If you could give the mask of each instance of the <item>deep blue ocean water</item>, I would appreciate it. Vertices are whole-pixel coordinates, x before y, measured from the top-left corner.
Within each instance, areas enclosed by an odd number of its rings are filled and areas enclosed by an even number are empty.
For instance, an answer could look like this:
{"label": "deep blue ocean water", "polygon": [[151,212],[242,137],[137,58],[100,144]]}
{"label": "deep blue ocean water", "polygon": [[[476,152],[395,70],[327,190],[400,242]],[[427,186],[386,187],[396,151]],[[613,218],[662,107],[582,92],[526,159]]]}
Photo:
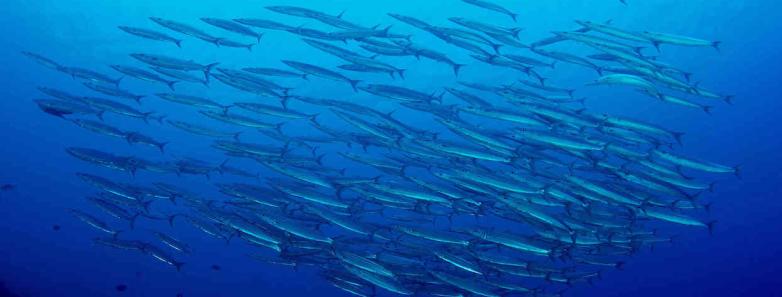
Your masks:
{"label": "deep blue ocean water", "polygon": [[[79,171],[92,172],[130,182],[128,175],[94,167],[69,156],[63,150],[72,145],[161,159],[160,153],[148,147],[129,146],[120,140],[94,135],[62,120],[42,113],[31,100],[42,96],[34,87],[47,86],[84,93],[88,91],[68,76],[46,69],[21,55],[20,51],[38,52],[66,65],[90,68],[113,74],[107,64],[136,64],[127,53],[144,52],[186,56],[196,60],[234,66],[282,66],[278,60],[291,57],[314,64],[337,65],[336,59],[306,46],[288,33],[268,32],[253,50],[219,48],[188,38],[181,48],[132,37],[115,28],[121,24],[160,29],[146,17],[157,16],[207,27],[197,19],[201,17],[263,17],[291,24],[319,26],[316,22],[275,14],[262,8],[268,5],[298,5],[333,14],[345,11],[344,18],[363,25],[394,24],[394,32],[414,33],[417,42],[441,49],[459,61],[469,63],[458,79],[486,83],[505,79],[514,72],[488,68],[426,34],[392,20],[387,11],[418,17],[433,24],[445,24],[447,17],[464,16],[512,26],[509,18],[452,0],[410,1],[306,1],[302,0],[256,1],[188,1],[6,0],[0,18],[0,79],[0,136],[0,182],[18,185],[14,190],[0,192],[0,279],[9,290],[23,296],[174,296],[181,292],[185,296],[346,296],[319,278],[315,269],[293,269],[248,260],[246,246],[207,238],[186,224],[176,225],[174,232],[197,251],[184,259],[186,266],[181,273],[146,256],[92,245],[93,230],[66,212],[66,208],[92,208],[82,197],[94,191],[72,173]],[[495,0],[520,14],[518,25],[525,28],[521,40],[532,41],[546,37],[549,31],[576,29],[575,19],[606,21],[623,28],[666,32],[723,41],[720,53],[708,48],[680,48],[664,45],[661,58],[693,73],[702,86],[737,96],[733,105],[717,104],[712,115],[651,101],[633,92],[614,88],[584,88],[588,110],[630,116],[686,132],[681,153],[726,164],[741,164],[743,178],[721,177],[709,199],[715,202],[709,218],[719,221],[712,236],[699,229],[675,228],[674,244],[662,244],[633,256],[622,271],[608,271],[593,285],[578,285],[567,291],[567,296],[782,296],[782,260],[780,167],[782,98],[778,85],[782,76],[782,41],[780,33],[782,14],[775,0],[729,1],[628,0],[627,7],[613,0],[565,0],[531,1]],[[115,125],[171,140],[166,155],[195,157],[220,162],[224,158],[208,148],[208,140],[186,135],[172,128],[108,115]],[[408,69],[403,85],[420,90],[437,90],[456,81],[448,66],[409,58],[390,59],[396,66]],[[390,106],[338,83],[316,80],[297,82],[297,91],[353,101],[385,110]],[[196,120],[198,115],[157,99],[145,99],[142,109],[157,111],[178,119]],[[594,77],[594,73],[576,66],[562,65],[551,79],[563,84]],[[189,84],[189,93],[206,92],[217,100],[232,101],[247,96],[220,85],[209,88]],[[162,180],[179,183],[191,189],[216,192],[199,176],[165,176]],[[122,87],[141,93],[165,92],[165,86],[126,80]],[[405,112],[395,114],[401,120],[421,126],[434,124]],[[140,220],[138,229],[169,228],[163,223]],[[291,133],[308,134],[308,126],[295,124],[285,128]],[[135,179],[139,183],[162,179],[144,172]],[[362,80],[388,81],[386,77],[353,75]],[[253,163],[238,160],[231,164],[257,170]],[[116,292],[116,284],[127,284],[128,291]],[[217,272],[209,267],[215,264],[222,268]],[[216,175],[215,180],[230,180]]]}

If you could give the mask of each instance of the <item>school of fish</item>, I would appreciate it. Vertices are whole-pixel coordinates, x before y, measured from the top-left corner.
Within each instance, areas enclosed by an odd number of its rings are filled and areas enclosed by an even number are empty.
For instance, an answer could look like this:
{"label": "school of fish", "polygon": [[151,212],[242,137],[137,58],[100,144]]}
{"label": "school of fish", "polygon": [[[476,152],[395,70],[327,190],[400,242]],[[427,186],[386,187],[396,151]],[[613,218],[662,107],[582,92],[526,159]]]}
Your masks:
{"label": "school of fish", "polygon": [[[490,20],[454,16],[432,25],[413,16],[387,13],[388,27],[352,23],[348,17],[294,6],[267,6],[251,18],[176,20],[152,17],[144,27],[118,25],[118,33],[136,36],[140,42],[171,43],[172,53],[134,52],[101,70],[63,65],[42,53],[22,52],[34,62],[71,77],[86,88],[79,94],[41,84],[41,98],[33,100],[43,112],[64,119],[96,137],[112,137],[161,151],[159,160],[118,154],[107,148],[70,146],[65,153],[92,165],[128,173],[127,180],[110,179],[97,172],[76,172],[77,178],[96,189],[87,199],[96,209],[68,209],[73,216],[96,229],[95,244],[144,255],[180,270],[197,248],[167,231],[168,224],[187,224],[218,240],[258,247],[250,257],[266,263],[318,269],[324,280],[352,295],[487,296],[560,296],[569,286],[595,281],[604,270],[620,268],[640,248],[671,241],[671,235],[656,231],[658,225],[683,225],[711,232],[715,222],[708,218],[708,195],[718,174],[740,176],[740,168],[688,157],[675,151],[684,144],[683,133],[661,125],[587,110],[578,90],[597,86],[636,89],[639,96],[670,103],[671,108],[690,108],[710,113],[716,104],[730,103],[733,98],[691,82],[693,74],[662,61],[657,53],[674,46],[720,49],[720,42],[658,32],[626,30],[609,22],[576,20],[572,31],[555,31],[544,40],[523,40],[520,27],[493,24],[501,21],[524,23],[513,10],[484,0],[461,0],[453,3],[511,18]],[[215,61],[193,61],[174,52],[192,42],[210,42],[218,50],[237,50],[237,55],[263,53],[263,41],[277,34],[297,34],[302,44],[345,62],[341,65],[314,62],[320,58],[289,57],[276,65],[225,65]],[[393,64],[400,61],[432,60],[446,67],[431,70],[457,76],[480,64],[514,71],[515,75],[493,85],[466,81],[425,90],[404,87],[405,70]],[[211,148],[227,157],[216,161],[166,155],[166,148],[182,143],[126,129],[120,125],[122,117],[171,127],[212,141]],[[209,181],[222,196],[195,192],[182,183],[160,182],[145,184],[132,181],[139,173],[151,176],[230,175],[230,181]],[[545,78],[568,63],[594,70],[594,80],[559,87]],[[143,109],[146,100],[163,100],[193,110],[201,118],[187,121],[168,117],[166,111]],[[340,98],[326,98],[290,86],[316,80],[333,81],[333,89],[345,91]],[[208,92],[188,92],[188,86],[223,84],[249,100],[210,99]],[[280,14],[323,25],[328,31],[275,21]],[[404,110],[437,124],[415,125],[394,115],[395,110]],[[555,49],[560,44],[581,45],[593,53],[585,56]],[[146,81],[154,91],[125,89],[122,83],[132,79]],[[159,243],[133,239],[135,232],[151,232]],[[417,44],[420,35],[435,36],[441,44]],[[392,109],[380,110],[366,105],[368,100],[386,102]],[[134,228],[138,219],[149,220],[156,230]],[[287,126],[296,122],[309,128],[294,131]],[[458,58],[437,47],[464,53]]]}

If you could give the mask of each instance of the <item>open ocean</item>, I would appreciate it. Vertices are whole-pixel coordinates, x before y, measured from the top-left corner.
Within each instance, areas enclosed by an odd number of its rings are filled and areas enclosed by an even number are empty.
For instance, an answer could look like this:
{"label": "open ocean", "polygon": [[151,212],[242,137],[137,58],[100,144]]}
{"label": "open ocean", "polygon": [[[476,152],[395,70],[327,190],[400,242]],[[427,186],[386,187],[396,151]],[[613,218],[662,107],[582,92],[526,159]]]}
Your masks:
{"label": "open ocean", "polygon": [[[174,296],[193,297],[287,296],[351,296],[331,283],[338,282],[368,296],[401,296],[361,276],[392,281],[416,296],[481,296],[535,296],[782,296],[782,171],[782,111],[782,33],[782,12],[777,1],[673,0],[600,0],[492,1],[518,14],[516,23],[507,15],[458,0],[399,1],[317,0],[190,1],[112,0],[6,0],[0,13],[0,99],[0,185],[0,250],[0,296]],[[658,89],[711,106],[709,112],[659,100],[625,85],[589,85],[607,72],[557,60],[553,68],[531,66],[548,84],[575,89],[574,98],[585,98],[584,103],[551,104],[577,117],[616,115],[684,133],[679,144],[671,138],[658,148],[684,156],[740,168],[740,175],[684,171],[714,187],[688,192],[697,206],[708,205],[710,210],[664,210],[698,219],[699,227],[650,220],[648,216],[654,200],[676,201],[646,190],[636,205],[578,198],[585,205],[606,203],[605,209],[632,226],[594,233],[604,242],[597,246],[578,245],[572,204],[551,199],[533,209],[551,209],[557,220],[548,220],[524,210],[511,217],[532,216],[535,224],[497,218],[510,208],[493,202],[508,198],[508,192],[483,184],[467,191],[479,179],[469,173],[511,181],[511,173],[542,181],[538,194],[546,196],[553,185],[562,185],[574,172],[544,176],[520,164],[526,153],[514,149],[506,163],[434,150],[426,151],[452,165],[428,164],[429,157],[402,161],[402,173],[445,185],[479,201],[473,209],[462,200],[419,187],[415,190],[445,202],[414,201],[415,210],[393,210],[350,189],[371,189],[399,194],[393,189],[413,189],[414,182],[341,157],[342,152],[379,159],[410,152],[408,143],[460,143],[492,156],[505,155],[450,132],[433,115],[467,120],[476,131],[495,131],[487,137],[515,146],[520,143],[496,135],[510,131],[507,124],[463,112],[439,114],[434,108],[468,106],[443,89],[452,86],[515,113],[528,107],[508,104],[502,96],[462,86],[459,82],[522,88],[517,79],[538,82],[537,77],[506,67],[491,66],[471,56],[481,55],[424,30],[392,18],[388,13],[414,17],[431,25],[464,29],[447,18],[461,17],[505,27],[523,27],[517,41],[527,45],[552,36],[552,31],[572,31],[581,28],[574,20],[585,20],[633,32],[655,31],[721,42],[719,48],[661,45],[659,54],[651,42],[625,41],[641,47],[644,61],[661,61],[692,74],[686,85],[732,96],[732,103],[670,91],[655,80]],[[204,23],[200,18],[258,18],[322,32],[346,32],[350,29],[266,9],[272,5],[302,7],[362,26],[367,31],[410,35],[409,41],[443,54],[462,66],[456,77],[451,65],[421,56],[374,56],[357,39],[333,40],[325,37],[320,41],[361,54],[362,59],[404,69],[404,80],[398,74],[353,72],[336,67],[350,63],[307,44],[290,32],[245,26],[262,35],[260,41]],[[350,205],[340,209],[269,190],[259,198],[287,205],[250,223],[281,240],[282,253],[298,253],[285,261],[312,261],[314,265],[287,266],[270,263],[279,252],[247,243],[248,230],[238,227],[236,216],[269,210],[220,192],[218,186],[232,183],[313,190]],[[305,115],[294,119],[254,113],[231,105],[229,114],[212,108],[213,115],[239,114],[271,125],[282,123],[279,137],[324,138],[317,125],[372,136],[372,142],[356,143],[352,137],[320,143],[271,139],[257,129],[213,120],[197,111],[205,109],[159,99],[157,92],[203,96],[226,107],[238,102],[262,103]],[[150,209],[127,208],[136,215],[134,228],[106,213],[87,198],[102,192],[75,174],[88,173],[122,184],[152,188],[157,181],[173,185],[200,198],[159,199],[147,193],[138,200],[153,199]],[[165,84],[139,80],[108,67],[117,64],[152,69],[129,53],[153,54],[218,65],[211,69],[208,85],[178,81],[173,92]],[[244,91],[220,81],[238,82],[220,68],[271,67],[302,73],[280,61],[291,60],[327,68],[359,82],[355,92],[349,83],[307,74],[307,79],[267,76],[262,78],[289,89],[260,88],[279,97]],[[47,98],[37,87],[56,88],[78,96],[108,98],[154,116],[143,120],[106,110],[102,121],[93,115],[64,114],[62,119],[43,112],[33,100]],[[243,176],[215,169],[206,174],[188,174],[181,168],[156,173],[136,163],[124,171],[77,158],[65,151],[73,147],[94,149],[131,160],[198,160],[205,167],[227,164],[259,177]],[[237,143],[253,143],[282,152],[276,161],[255,161],[235,147],[221,150],[214,141],[235,142],[231,137],[218,138],[189,134],[167,123],[176,120],[241,134]],[[93,70],[120,81],[119,89],[143,96],[140,103],[90,90],[83,81],[116,88],[98,78],[71,77],[64,68],[46,68],[21,52],[34,53],[66,66]],[[390,114],[399,123],[441,136],[426,140],[371,122],[381,118],[339,107],[306,103],[295,96],[338,100]],[[512,277],[477,256],[477,252],[527,256],[541,267],[551,267],[532,278]],[[457,230],[477,226],[496,232],[522,234],[548,251],[532,255]],[[66,120],[79,118],[98,122],[165,142],[166,150],[88,131]],[[403,107],[401,100],[363,90],[371,84],[400,86],[432,100],[416,101],[418,109]],[[399,227],[432,228],[465,238],[470,244],[455,246],[400,233]],[[314,204],[373,230],[368,237],[340,229],[333,221],[306,211]],[[176,32],[151,21],[150,16],[184,23],[224,39],[208,41]],[[596,120],[594,128],[574,128],[565,120],[541,117],[555,133],[600,135],[607,124]],[[580,257],[596,257],[625,248],[620,269],[582,264]],[[146,39],[123,32],[118,26],[146,28],[182,40],[181,48],[170,42]],[[572,40],[543,47],[583,57],[600,52]],[[78,219],[70,209],[82,210],[120,232],[114,237]],[[380,259],[378,249],[420,260],[420,266],[391,264]],[[161,243],[153,231],[171,235],[193,250],[183,254]],[[504,44],[500,54],[518,54],[552,63],[556,59]],[[143,241],[141,247],[121,249],[96,243],[94,239]],[[608,160],[607,146],[599,144],[592,161],[580,165],[599,173],[597,160]],[[460,175],[462,186],[431,177],[426,169]],[[216,238],[187,223],[195,216],[220,231]],[[612,177],[595,183],[623,194],[627,183]],[[444,258],[440,251],[477,264],[479,274]],[[463,37],[496,59],[499,54],[473,38],[481,32]],[[159,259],[158,250],[182,263],[181,271]],[[213,45],[226,41],[252,44],[252,50]],[[325,153],[315,167],[293,165],[294,158],[311,161]],[[500,287],[499,282],[524,286],[534,291],[524,293]],[[304,171],[327,181],[296,177],[287,170]],[[533,150],[562,146],[537,139]],[[630,158],[617,164],[619,172],[640,159]],[[565,240],[542,239],[547,232],[564,234]],[[525,127],[518,132],[526,146],[531,136]],[[624,232],[646,233],[648,243]],[[622,65],[608,61],[586,58],[600,65]],[[586,191],[570,179],[572,192]],[[202,71],[189,71],[193,78],[204,79]],[[630,238],[628,244],[613,242],[611,238]],[[293,222],[305,235],[280,222]],[[537,94],[564,95],[527,88]],[[655,148],[645,147],[638,152],[648,155]],[[247,255],[259,255],[271,261],[260,261]],[[454,215],[458,205],[469,209]],[[568,157],[578,163],[580,152]],[[322,241],[307,234],[329,237]]]}

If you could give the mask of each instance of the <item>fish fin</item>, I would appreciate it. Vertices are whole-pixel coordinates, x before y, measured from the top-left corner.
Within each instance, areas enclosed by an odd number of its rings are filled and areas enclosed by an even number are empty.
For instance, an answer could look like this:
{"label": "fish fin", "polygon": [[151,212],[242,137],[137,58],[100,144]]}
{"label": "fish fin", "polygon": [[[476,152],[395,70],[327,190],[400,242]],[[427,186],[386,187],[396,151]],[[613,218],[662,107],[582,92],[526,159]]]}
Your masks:
{"label": "fish fin", "polygon": [[713,107],[714,106],[703,106],[702,108],[707,114],[711,115],[711,111]]}
{"label": "fish fin", "polygon": [[97,116],[99,120],[104,121],[104,117],[103,116],[105,112],[105,110],[102,110],[98,112],[97,111],[96,116]]}
{"label": "fish fin", "polygon": [[[276,131],[281,134],[283,134],[282,132],[282,128],[286,123],[287,122],[282,122],[275,125],[275,131]],[[287,143],[286,144],[287,146]]]}
{"label": "fish fin", "polygon": [[739,179],[742,179],[741,169],[741,165],[737,165],[733,167],[735,176]]}
{"label": "fish fin", "polygon": [[407,69],[398,69],[397,71],[400,77],[404,80],[405,78],[404,74],[406,70]]}
{"label": "fish fin", "polygon": [[655,47],[658,53],[662,52],[661,51],[660,47],[661,43],[657,41],[652,41],[653,46]]}
{"label": "fish fin", "polygon": [[247,48],[249,52],[252,52],[252,47],[256,44],[247,44],[245,47]]}
{"label": "fish fin", "polygon": [[517,22],[517,20],[518,14],[514,13],[509,13],[509,16],[514,20],[512,21]]}
{"label": "fish fin", "polygon": [[184,40],[174,40],[174,42],[178,48],[181,48],[181,42]]}
{"label": "fish fin", "polygon": [[730,105],[734,104],[732,100],[736,97],[733,95],[728,95],[724,97],[723,100]]}

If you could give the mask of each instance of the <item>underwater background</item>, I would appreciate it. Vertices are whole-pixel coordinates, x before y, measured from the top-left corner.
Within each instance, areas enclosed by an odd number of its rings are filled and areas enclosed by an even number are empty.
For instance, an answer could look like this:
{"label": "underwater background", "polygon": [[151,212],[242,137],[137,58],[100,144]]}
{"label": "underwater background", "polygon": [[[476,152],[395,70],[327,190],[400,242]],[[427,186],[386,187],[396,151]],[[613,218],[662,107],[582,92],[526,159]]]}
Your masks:
{"label": "underwater background", "polygon": [[[464,16],[512,26],[511,19],[452,0],[410,1],[191,1],[5,0],[0,19],[0,78],[0,136],[0,184],[16,184],[14,189],[0,192],[0,279],[10,291],[21,296],[227,296],[347,296],[318,277],[317,268],[294,269],[248,260],[249,247],[208,238],[183,223],[174,226],[177,235],[194,249],[181,273],[144,256],[93,245],[94,231],[65,211],[70,208],[90,208],[83,197],[95,191],[76,177],[73,172],[93,172],[122,181],[147,182],[161,179],[144,173],[131,180],[126,174],[97,168],[66,155],[65,147],[80,146],[151,158],[161,157],[159,151],[126,145],[124,141],[96,136],[40,111],[31,100],[43,97],[35,88],[41,85],[86,93],[71,77],[45,69],[19,53],[26,51],[42,54],[64,64],[111,72],[107,65],[130,62],[129,52],[143,52],[184,56],[200,61],[216,61],[233,66],[280,65],[278,60],[291,57],[317,65],[332,65],[334,59],[297,41],[299,36],[268,32],[253,50],[218,48],[204,42],[186,40],[181,49],[166,44],[147,41],[118,31],[117,25],[152,27],[147,17],[157,16],[196,24],[201,17],[265,17],[289,24],[316,25],[311,21],[273,14],[262,7],[270,5],[301,6],[335,15],[345,10],[344,18],[363,25],[394,24],[394,32],[412,32],[416,29],[396,23],[386,13],[410,15],[432,23],[444,23],[448,17]],[[722,41],[721,51],[681,47],[664,47],[665,60],[693,73],[700,84],[735,96],[733,105],[719,104],[710,114],[679,108],[643,98],[636,93],[610,88],[585,88],[586,108],[593,112],[619,114],[652,122],[686,133],[679,152],[707,160],[741,165],[742,178],[721,177],[709,199],[714,202],[709,217],[718,221],[712,235],[700,229],[673,228],[674,242],[647,248],[630,257],[622,270],[607,270],[593,285],[579,284],[566,291],[564,296],[782,296],[779,278],[782,268],[782,210],[780,165],[782,98],[778,87],[782,74],[781,12],[776,1],[693,1],[659,0],[648,1],[574,0],[524,1],[496,0],[519,14],[517,26],[523,27],[522,40],[539,40],[554,30],[576,29],[576,18],[610,23],[630,30],[653,30]],[[503,79],[512,72],[467,66],[457,79],[447,66],[413,59],[400,59],[393,64],[406,69],[406,79],[393,82],[415,89],[434,90],[461,80],[487,83]],[[209,148],[209,141],[179,133],[171,127],[123,120],[122,127],[170,140],[165,153],[222,162],[224,157]],[[333,97],[387,109],[387,104],[333,83],[312,80],[297,82],[297,91],[328,98]],[[209,195],[218,195],[203,176],[167,176],[163,180]],[[142,107],[185,120],[198,121],[198,113],[183,113],[178,106],[146,98]],[[564,65],[555,72],[559,83],[595,76],[591,70]],[[226,88],[189,85],[189,93],[208,92],[211,98],[248,97]],[[127,80],[122,86],[142,94],[166,91],[165,87]],[[396,119],[418,127],[434,124],[402,111]],[[137,229],[168,228],[166,223],[140,219]],[[451,47],[431,46],[465,61],[470,58]],[[434,37],[415,31],[417,43],[435,44]],[[285,129],[307,135],[309,126],[293,124]],[[233,165],[259,168],[250,161],[237,159]],[[116,291],[117,284],[127,285],[127,291]],[[214,180],[231,180],[217,175]],[[322,122],[337,122],[332,117]]]}

